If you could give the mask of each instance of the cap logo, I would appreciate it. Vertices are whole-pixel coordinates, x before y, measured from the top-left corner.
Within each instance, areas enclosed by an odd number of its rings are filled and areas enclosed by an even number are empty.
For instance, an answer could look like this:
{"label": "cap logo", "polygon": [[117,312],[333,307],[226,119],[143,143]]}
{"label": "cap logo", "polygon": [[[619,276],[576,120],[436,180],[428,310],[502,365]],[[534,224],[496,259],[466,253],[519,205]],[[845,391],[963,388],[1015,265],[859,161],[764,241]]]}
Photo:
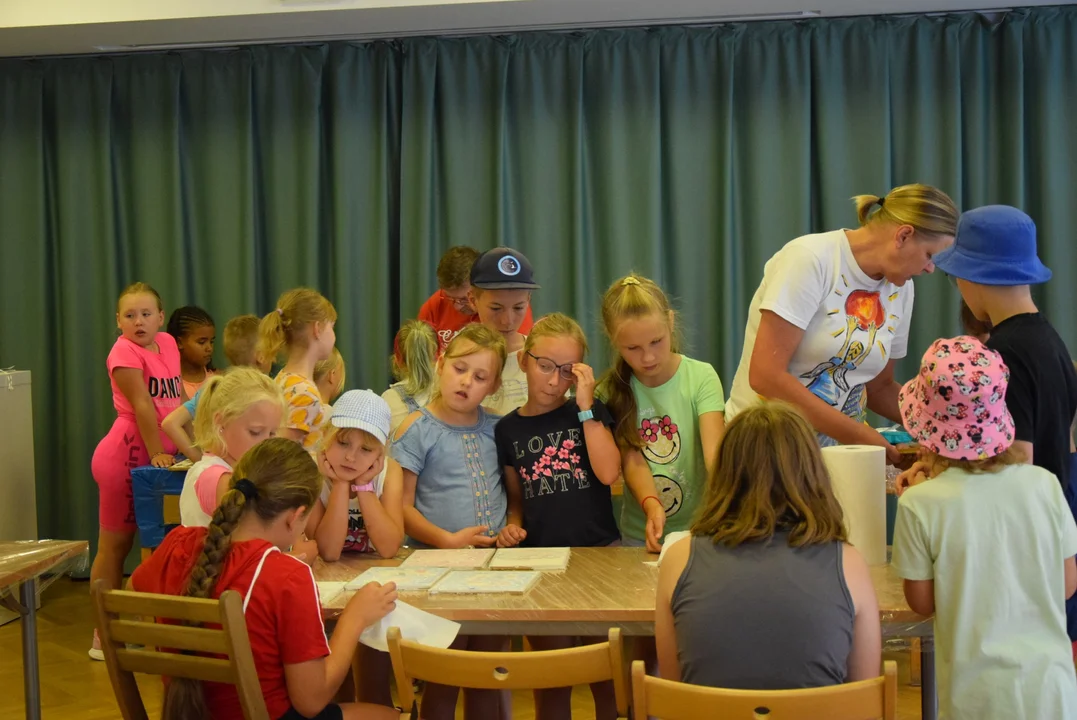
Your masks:
{"label": "cap logo", "polygon": [[498,269],[503,275],[510,276],[515,276],[519,274],[522,268],[521,263],[514,257],[507,255],[499,260],[497,264]]}

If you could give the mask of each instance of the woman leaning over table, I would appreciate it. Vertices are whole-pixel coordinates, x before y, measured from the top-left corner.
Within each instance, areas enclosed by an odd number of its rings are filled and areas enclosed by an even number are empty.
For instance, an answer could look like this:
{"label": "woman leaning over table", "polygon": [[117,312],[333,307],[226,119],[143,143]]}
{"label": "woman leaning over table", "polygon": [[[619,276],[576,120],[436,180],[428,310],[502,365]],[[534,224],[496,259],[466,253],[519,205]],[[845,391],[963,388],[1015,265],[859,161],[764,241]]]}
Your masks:
{"label": "woman leaning over table", "polygon": [[799,409],[817,431],[820,445],[865,444],[885,447],[890,464],[899,463],[900,453],[864,421],[867,409],[900,423],[897,397],[900,386],[894,379],[894,361],[905,357],[914,296],[912,277],[934,269],[933,256],[952,245],[960,212],[943,191],[926,185],[914,184],[894,188],[886,196],[861,195],[854,198],[860,227],[801,236],[788,243],[769,260],[750,306],[743,352],[726,409],[726,422],[764,398],[785,400]]}

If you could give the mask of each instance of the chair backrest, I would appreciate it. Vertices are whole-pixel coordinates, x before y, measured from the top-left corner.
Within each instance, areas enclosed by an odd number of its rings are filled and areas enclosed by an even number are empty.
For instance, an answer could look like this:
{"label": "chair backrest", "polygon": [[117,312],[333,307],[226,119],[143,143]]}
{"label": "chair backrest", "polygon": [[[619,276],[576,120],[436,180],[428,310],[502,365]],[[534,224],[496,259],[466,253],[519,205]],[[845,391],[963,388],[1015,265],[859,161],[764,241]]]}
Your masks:
{"label": "chair backrest", "polygon": [[885,662],[882,676],[868,680],[819,688],[772,691],[733,690],[691,685],[647,676],[643,662],[637,661],[631,665],[633,708],[636,717],[655,717],[664,720],[694,720],[700,717],[719,717],[731,720],[813,720],[819,718],[830,720],[895,720],[897,699],[897,667],[893,661]]}
{"label": "chair backrest", "polygon": [[[124,720],[147,720],[147,715],[134,676],[135,672],[232,684],[236,686],[245,720],[270,720],[261,690],[246,628],[241,596],[233,590],[225,591],[218,600],[213,600],[112,590],[106,580],[96,580],[92,590],[100,641],[110,678]],[[158,623],[153,618],[169,619],[194,624],[217,624],[219,629],[195,626]],[[127,649],[126,644],[141,645],[143,649]],[[121,620],[120,613],[134,618]]]}
{"label": "chair backrest", "polygon": [[406,708],[413,707],[415,699],[412,690],[412,679],[471,689],[545,689],[588,684],[613,680],[618,716],[627,717],[628,696],[620,628],[610,628],[608,642],[560,650],[520,652],[475,652],[427,647],[401,638],[399,628],[391,627],[386,636],[401,703]]}

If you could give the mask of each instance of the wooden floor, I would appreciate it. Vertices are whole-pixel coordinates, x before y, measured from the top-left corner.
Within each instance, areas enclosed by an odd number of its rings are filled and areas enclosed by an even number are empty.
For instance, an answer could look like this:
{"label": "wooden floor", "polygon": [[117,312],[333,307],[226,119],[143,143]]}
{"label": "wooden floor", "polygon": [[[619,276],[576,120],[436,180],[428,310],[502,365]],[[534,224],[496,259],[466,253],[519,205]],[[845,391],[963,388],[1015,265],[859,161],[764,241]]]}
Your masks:
{"label": "wooden floor", "polygon": [[[92,615],[87,583],[60,579],[44,593],[38,619],[43,718],[47,720],[101,720],[119,717],[104,663],[89,660],[87,653],[92,637]],[[23,700],[20,623],[16,621],[0,627],[0,676],[4,690],[0,695],[0,718],[13,720],[24,716]],[[899,720],[919,719],[919,689],[908,686],[908,653],[896,653],[886,657],[899,661]],[[140,676],[139,682],[150,717],[160,717],[161,685],[158,677]],[[577,719],[594,718],[589,691],[580,687],[573,695],[573,717]],[[534,717],[530,693],[517,693],[514,699],[514,717],[529,720]]]}

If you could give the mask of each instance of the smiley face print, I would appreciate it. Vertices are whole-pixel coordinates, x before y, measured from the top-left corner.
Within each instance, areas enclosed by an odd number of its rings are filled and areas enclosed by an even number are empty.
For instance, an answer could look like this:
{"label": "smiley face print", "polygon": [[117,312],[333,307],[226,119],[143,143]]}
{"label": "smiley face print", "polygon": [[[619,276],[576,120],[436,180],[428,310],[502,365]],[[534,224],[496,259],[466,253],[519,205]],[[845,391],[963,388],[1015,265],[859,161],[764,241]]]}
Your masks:
{"label": "smiley face print", "polygon": [[655,417],[643,420],[639,430],[640,436],[643,442],[643,454],[648,461],[657,465],[668,465],[676,461],[680,453],[681,439],[677,425],[668,415],[661,417]]}
{"label": "smiley face print", "polygon": [[669,518],[677,514],[680,510],[684,503],[683,490],[677,482],[666,476],[659,474],[654,474],[654,479],[656,490],[660,501],[664,509],[666,517]]}

